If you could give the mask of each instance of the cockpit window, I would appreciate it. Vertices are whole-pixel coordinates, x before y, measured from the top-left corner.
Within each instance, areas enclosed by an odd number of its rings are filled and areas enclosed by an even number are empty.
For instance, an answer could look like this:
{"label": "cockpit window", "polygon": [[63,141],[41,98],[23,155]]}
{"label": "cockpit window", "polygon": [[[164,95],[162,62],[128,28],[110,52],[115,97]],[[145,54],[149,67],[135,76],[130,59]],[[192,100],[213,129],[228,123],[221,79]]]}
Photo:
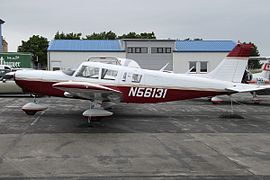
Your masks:
{"label": "cockpit window", "polygon": [[96,67],[82,66],[78,73],[77,72],[76,77],[82,77],[89,78],[98,79],[99,77],[99,69],[101,69]]}
{"label": "cockpit window", "polygon": [[118,71],[114,70],[108,69],[103,68],[102,71],[101,75],[101,79],[110,80],[115,80],[117,76]]}
{"label": "cockpit window", "polygon": [[143,75],[137,74],[133,74],[132,77],[132,82],[136,83],[140,83],[142,76]]}

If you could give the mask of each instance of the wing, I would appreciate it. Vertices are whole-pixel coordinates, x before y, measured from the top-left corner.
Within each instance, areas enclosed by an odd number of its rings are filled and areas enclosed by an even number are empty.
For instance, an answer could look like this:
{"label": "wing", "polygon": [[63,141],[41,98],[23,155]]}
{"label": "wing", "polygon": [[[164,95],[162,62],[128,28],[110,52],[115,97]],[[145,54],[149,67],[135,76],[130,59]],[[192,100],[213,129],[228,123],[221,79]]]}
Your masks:
{"label": "wing", "polygon": [[233,86],[234,87],[229,87],[224,90],[226,90],[230,92],[242,93],[247,92],[254,92],[262,90],[269,89],[270,87],[270,86],[262,86],[247,84],[242,84],[240,83]]}
{"label": "wing", "polygon": [[119,91],[102,85],[85,82],[62,82],[54,84],[53,83],[53,87],[61,90],[65,91],[65,95],[70,97],[87,99],[94,100],[118,102],[120,102],[122,97],[122,93]]}

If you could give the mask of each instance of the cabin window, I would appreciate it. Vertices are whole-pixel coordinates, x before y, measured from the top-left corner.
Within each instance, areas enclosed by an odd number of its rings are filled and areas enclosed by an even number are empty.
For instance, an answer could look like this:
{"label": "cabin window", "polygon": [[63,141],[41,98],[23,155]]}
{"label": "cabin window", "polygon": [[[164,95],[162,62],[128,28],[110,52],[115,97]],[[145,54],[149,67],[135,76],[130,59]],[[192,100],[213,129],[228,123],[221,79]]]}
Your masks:
{"label": "cabin window", "polygon": [[196,61],[193,61],[189,62],[189,69],[191,73],[196,73],[197,71],[196,70],[196,66],[197,62]]}
{"label": "cabin window", "polygon": [[102,71],[101,75],[101,79],[110,80],[115,80],[117,76],[118,71],[114,70],[107,69],[103,68]]}
{"label": "cabin window", "polygon": [[122,81],[125,82],[126,80],[127,75],[126,71],[123,75]]}
{"label": "cabin window", "polygon": [[203,73],[207,73],[207,62],[206,61],[202,61],[201,63],[200,61],[200,72]]}
{"label": "cabin window", "polygon": [[99,77],[99,69],[101,69],[96,67],[82,66],[78,73],[75,75],[78,77],[82,77],[89,78],[98,79]]}
{"label": "cabin window", "polygon": [[143,75],[137,74],[133,74],[132,77],[132,82],[135,83],[140,83],[142,76]]}

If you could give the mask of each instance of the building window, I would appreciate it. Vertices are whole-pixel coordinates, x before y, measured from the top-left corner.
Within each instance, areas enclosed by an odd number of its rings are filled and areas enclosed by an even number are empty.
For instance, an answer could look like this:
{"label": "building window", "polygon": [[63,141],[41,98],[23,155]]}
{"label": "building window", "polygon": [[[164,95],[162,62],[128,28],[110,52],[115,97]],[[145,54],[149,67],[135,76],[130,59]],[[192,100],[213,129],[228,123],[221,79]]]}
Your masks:
{"label": "building window", "polygon": [[141,49],[141,53],[148,53],[148,48],[146,47],[142,47]]}
{"label": "building window", "polygon": [[201,61],[200,64],[200,72],[203,73],[207,73],[207,66],[208,62],[204,61]]}
{"label": "building window", "polygon": [[152,47],[151,50],[152,55],[154,53],[171,53],[171,48],[169,47]]}
{"label": "building window", "polygon": [[128,53],[148,53],[148,48],[146,47],[128,47]]}
{"label": "building window", "polygon": [[196,66],[197,62],[195,61],[190,61],[189,64],[189,71],[192,73],[196,73],[197,71],[196,70]]}
{"label": "building window", "polygon": [[141,53],[141,48],[136,47],[135,49],[135,53]]}
{"label": "building window", "polygon": [[163,53],[163,48],[157,48],[157,53]]}
{"label": "building window", "polygon": [[165,53],[171,53],[171,48],[165,48]]}
{"label": "building window", "polygon": [[128,48],[128,53],[133,53],[133,48],[129,47]]}
{"label": "building window", "polygon": [[156,47],[152,47],[151,49],[151,53],[157,53],[157,48]]}

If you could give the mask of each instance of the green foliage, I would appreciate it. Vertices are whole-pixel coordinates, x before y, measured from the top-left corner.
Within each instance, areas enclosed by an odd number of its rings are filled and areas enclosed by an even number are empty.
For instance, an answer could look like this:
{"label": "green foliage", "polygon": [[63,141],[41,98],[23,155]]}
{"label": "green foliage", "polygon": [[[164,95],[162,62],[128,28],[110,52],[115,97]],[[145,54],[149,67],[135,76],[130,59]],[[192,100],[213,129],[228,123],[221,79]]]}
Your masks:
{"label": "green foliage", "polygon": [[257,47],[254,43],[252,43],[254,47],[251,54],[251,57],[248,62],[248,69],[252,70],[253,69],[260,69],[262,65],[258,59],[252,59],[252,57],[259,57],[260,55],[259,51]]}
{"label": "green foliage", "polygon": [[133,32],[129,32],[128,34],[124,34],[120,36],[116,36],[118,35],[112,31],[110,31],[106,32],[106,31],[98,33],[95,32],[82,38],[82,33],[69,33],[65,34],[64,32],[60,33],[59,34],[59,30],[55,35],[54,39],[76,39],[81,40],[79,39],[86,40],[106,40],[125,39],[156,39],[155,33],[153,32],[148,33],[148,32],[139,33]]}
{"label": "green foliage", "polygon": [[261,69],[262,65],[262,63],[259,63],[261,62],[257,59],[254,59],[250,58],[248,62],[248,69],[251,70]]}
{"label": "green foliage", "polygon": [[18,48],[18,52],[28,52],[33,54],[33,60],[35,65],[37,64],[36,60],[38,59],[38,63],[42,64],[41,65],[41,67],[47,67],[47,54],[48,42],[47,38],[45,38],[41,36],[37,35],[32,35],[34,36],[30,37],[28,41],[22,41],[22,46],[21,44]]}
{"label": "green foliage", "polygon": [[155,33],[153,32],[148,33],[146,32],[140,33],[132,32],[127,33],[129,34],[124,34],[120,36],[119,35],[117,39],[156,39]]}
{"label": "green foliage", "polygon": [[259,50],[258,49],[256,45],[252,43],[254,46],[253,50],[251,54],[251,56],[258,56],[256,57],[260,56]]}
{"label": "green foliage", "polygon": [[55,35],[54,39],[71,39],[72,40],[73,39],[80,40],[81,38],[82,33],[72,33],[74,32],[65,34],[64,32],[60,33],[59,34],[59,30]]}
{"label": "green foliage", "polygon": [[115,40],[117,36],[114,32],[111,31],[107,32],[103,31],[105,32],[97,33],[93,33],[89,35],[86,35],[86,37],[82,39],[89,40]]}

